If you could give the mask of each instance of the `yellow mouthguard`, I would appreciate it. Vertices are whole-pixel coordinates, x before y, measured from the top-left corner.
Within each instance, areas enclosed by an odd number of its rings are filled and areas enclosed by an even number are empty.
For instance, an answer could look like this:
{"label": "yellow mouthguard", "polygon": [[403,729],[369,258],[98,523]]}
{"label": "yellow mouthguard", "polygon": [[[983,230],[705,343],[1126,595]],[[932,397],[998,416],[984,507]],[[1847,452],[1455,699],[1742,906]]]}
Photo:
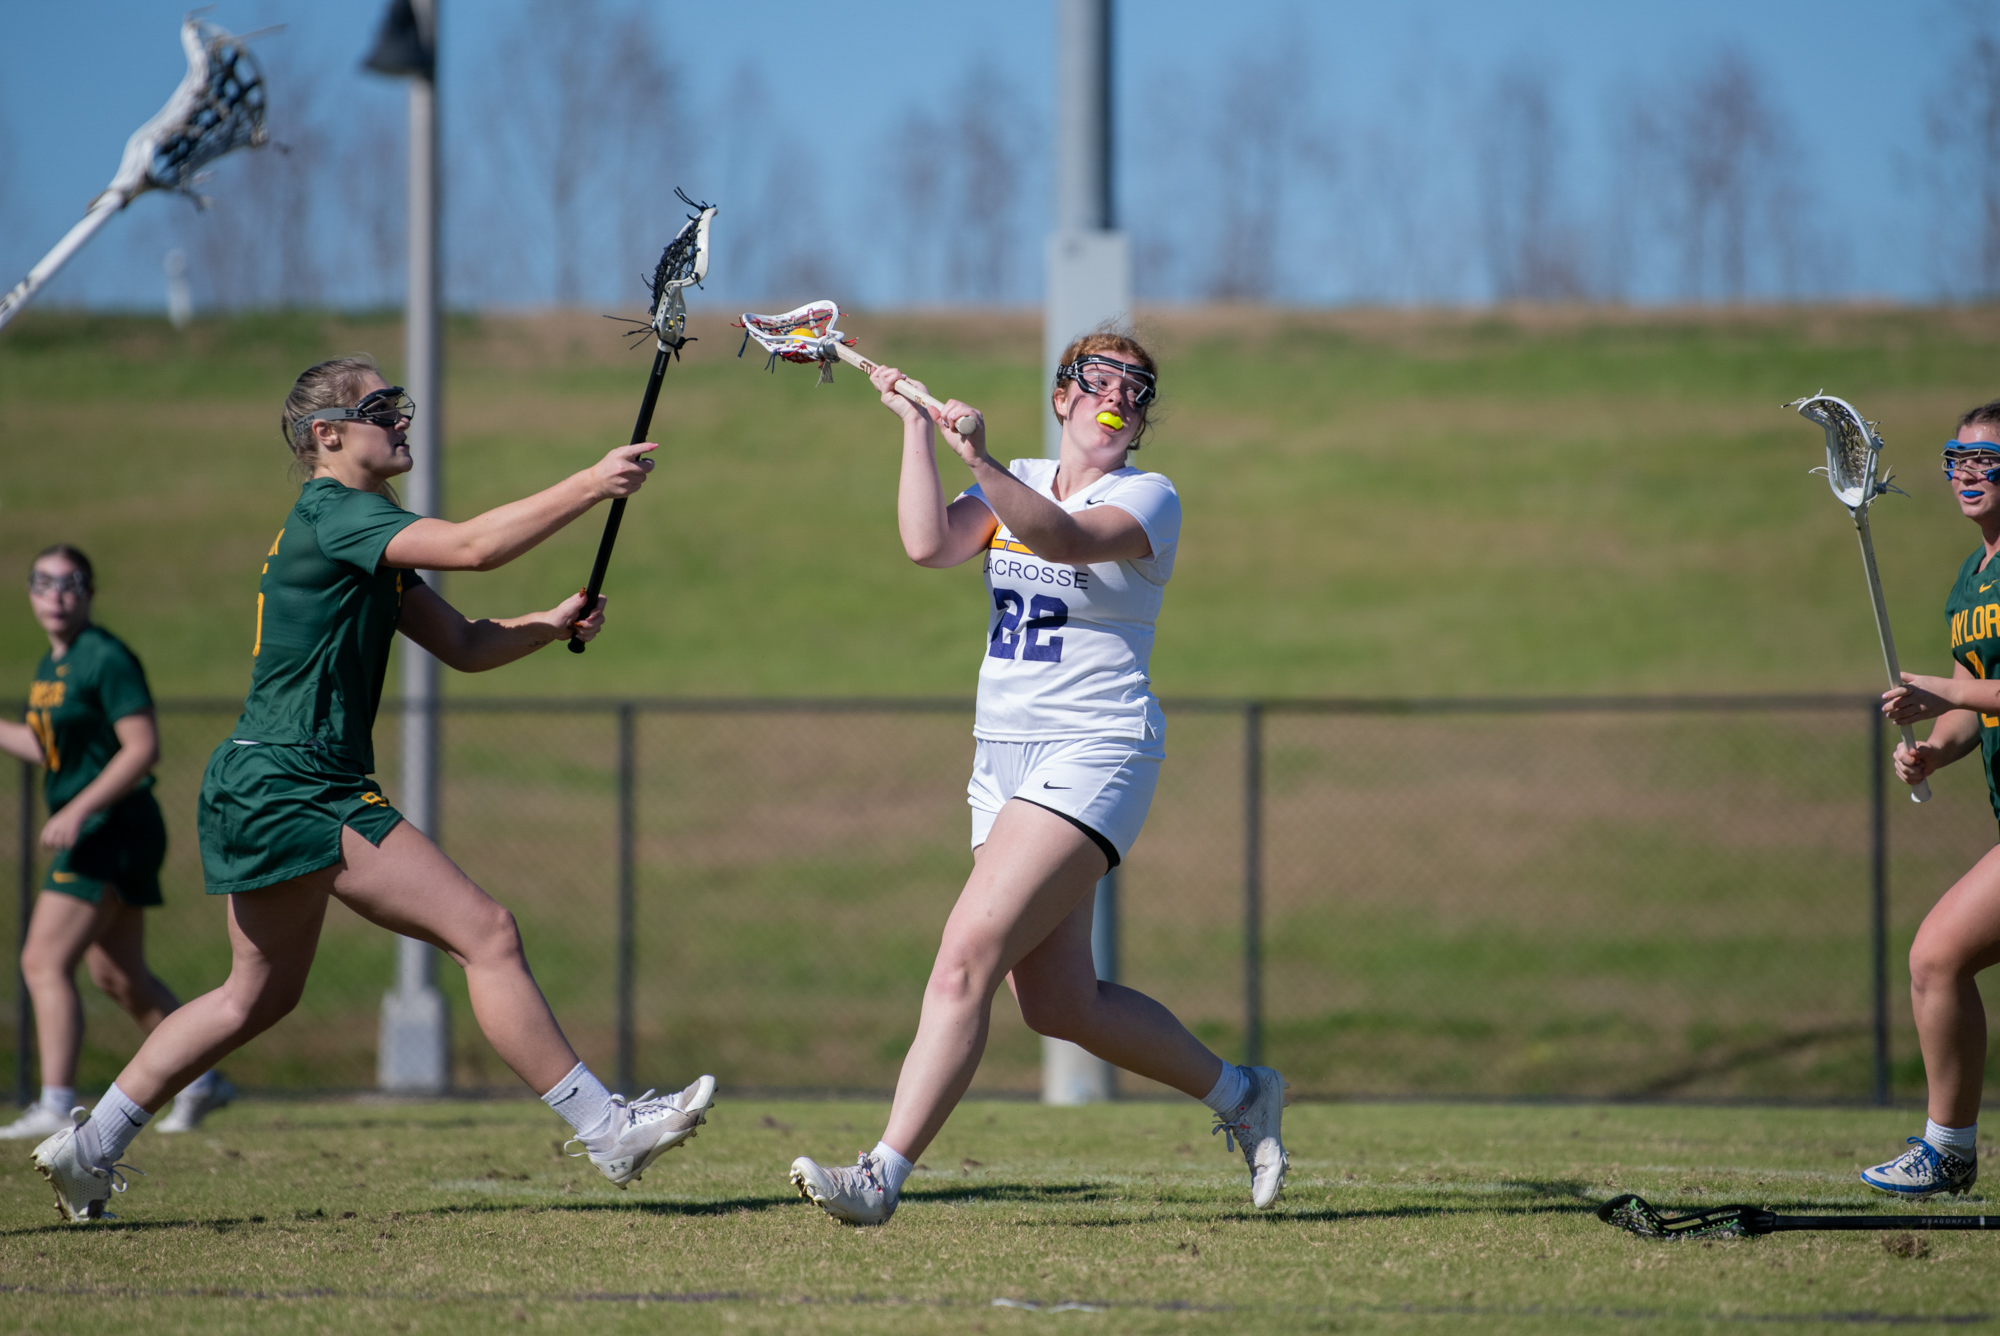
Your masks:
{"label": "yellow mouthguard", "polygon": [[1107,410],[1096,415],[1096,421],[1115,431],[1122,429],[1125,425],[1124,419],[1114,412]]}

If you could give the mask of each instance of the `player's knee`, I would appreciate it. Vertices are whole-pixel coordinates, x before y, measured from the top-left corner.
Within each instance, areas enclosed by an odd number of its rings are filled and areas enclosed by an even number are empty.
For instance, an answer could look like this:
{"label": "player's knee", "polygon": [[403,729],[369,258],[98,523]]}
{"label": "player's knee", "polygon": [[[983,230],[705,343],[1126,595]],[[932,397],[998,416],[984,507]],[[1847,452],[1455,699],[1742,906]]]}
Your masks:
{"label": "player's knee", "polygon": [[24,979],[32,987],[58,983],[73,978],[73,965],[58,951],[31,939],[23,948],[20,957],[20,965]]}
{"label": "player's knee", "polygon": [[1965,953],[1944,940],[1931,939],[1921,934],[1911,948],[1909,963],[1913,991],[1921,994],[1936,988],[1951,986],[1971,973],[1969,960]]}
{"label": "player's knee", "polygon": [[123,1009],[130,1011],[139,994],[137,982],[120,964],[101,956],[93,955],[87,958],[87,965],[92,983],[100,991]]}
{"label": "player's knee", "polygon": [[480,910],[467,916],[462,925],[458,954],[468,961],[486,961],[522,954],[522,944],[517,922],[513,913],[504,906],[488,898]]}

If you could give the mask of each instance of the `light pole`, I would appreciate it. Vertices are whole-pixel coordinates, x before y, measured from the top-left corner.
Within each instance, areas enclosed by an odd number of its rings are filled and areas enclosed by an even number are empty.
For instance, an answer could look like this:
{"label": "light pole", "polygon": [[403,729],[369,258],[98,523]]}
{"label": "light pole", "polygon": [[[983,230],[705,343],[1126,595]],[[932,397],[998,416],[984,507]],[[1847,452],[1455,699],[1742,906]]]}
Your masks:
{"label": "light pole", "polygon": [[[402,486],[405,507],[423,517],[441,513],[442,378],[440,325],[438,116],[435,79],[437,0],[391,0],[366,68],[409,80],[409,236],[407,265],[405,383],[418,408],[407,437],[413,465]],[[377,1084],[387,1091],[439,1093],[450,1086],[449,1018],[445,999],[435,984],[436,950],[425,942],[398,937],[396,986],[382,1000]],[[401,810],[409,821],[436,841],[438,837],[438,739],[439,665],[434,658],[406,638],[402,641],[402,757]],[[437,572],[421,573],[434,589],[440,584]]]}
{"label": "light pole", "polygon": [[[1132,304],[1129,251],[1125,235],[1115,228],[1112,170],[1112,0],[1056,0],[1055,226],[1047,241],[1046,266],[1043,396],[1051,389],[1062,349],[1075,337],[1107,321],[1129,319]],[[1043,1100],[1047,1104],[1078,1104],[1115,1098],[1115,1068],[1066,1040],[1043,1038]],[[1092,947],[1099,979],[1117,980],[1117,880],[1115,871],[1102,878],[1096,887]],[[1043,398],[1040,408],[1045,424],[1045,455],[1057,457],[1061,430]]]}

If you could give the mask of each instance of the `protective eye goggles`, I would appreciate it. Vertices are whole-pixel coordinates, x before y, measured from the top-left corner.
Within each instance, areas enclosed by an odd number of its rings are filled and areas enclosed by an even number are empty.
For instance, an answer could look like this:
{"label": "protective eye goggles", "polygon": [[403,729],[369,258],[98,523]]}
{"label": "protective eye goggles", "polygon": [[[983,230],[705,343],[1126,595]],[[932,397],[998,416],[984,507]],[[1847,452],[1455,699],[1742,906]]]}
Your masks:
{"label": "protective eye goggles", "polygon": [[1155,398],[1157,377],[1144,369],[1103,355],[1085,355],[1057,369],[1057,381],[1072,380],[1087,393],[1098,397],[1109,393],[1121,382],[1131,390],[1134,405],[1144,407]]}
{"label": "protective eye goggles", "polygon": [[2000,445],[1988,442],[1963,443],[1956,440],[1947,441],[1943,454],[1942,470],[1949,478],[1964,472],[1970,472],[1989,484],[2000,480]]}
{"label": "protective eye goggles", "polygon": [[31,594],[40,595],[71,593],[80,596],[91,593],[90,582],[80,570],[59,576],[36,570],[29,575],[28,587]]}
{"label": "protective eye goggles", "polygon": [[398,422],[413,421],[416,407],[413,400],[402,386],[389,386],[367,395],[353,407],[331,407],[317,410],[300,419],[295,431],[302,436],[309,429],[308,424],[313,421],[366,421],[385,430],[393,430]]}

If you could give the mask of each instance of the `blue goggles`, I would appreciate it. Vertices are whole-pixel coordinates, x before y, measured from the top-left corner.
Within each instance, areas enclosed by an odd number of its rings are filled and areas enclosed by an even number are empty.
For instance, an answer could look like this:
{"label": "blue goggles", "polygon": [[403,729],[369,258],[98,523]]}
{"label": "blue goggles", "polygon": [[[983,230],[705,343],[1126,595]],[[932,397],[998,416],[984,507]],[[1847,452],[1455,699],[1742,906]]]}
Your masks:
{"label": "blue goggles", "polygon": [[1969,470],[1978,475],[1981,480],[1989,483],[2000,481],[2000,445],[1992,442],[1961,442],[1954,439],[1947,442],[1943,454],[1942,470],[1949,478]]}

